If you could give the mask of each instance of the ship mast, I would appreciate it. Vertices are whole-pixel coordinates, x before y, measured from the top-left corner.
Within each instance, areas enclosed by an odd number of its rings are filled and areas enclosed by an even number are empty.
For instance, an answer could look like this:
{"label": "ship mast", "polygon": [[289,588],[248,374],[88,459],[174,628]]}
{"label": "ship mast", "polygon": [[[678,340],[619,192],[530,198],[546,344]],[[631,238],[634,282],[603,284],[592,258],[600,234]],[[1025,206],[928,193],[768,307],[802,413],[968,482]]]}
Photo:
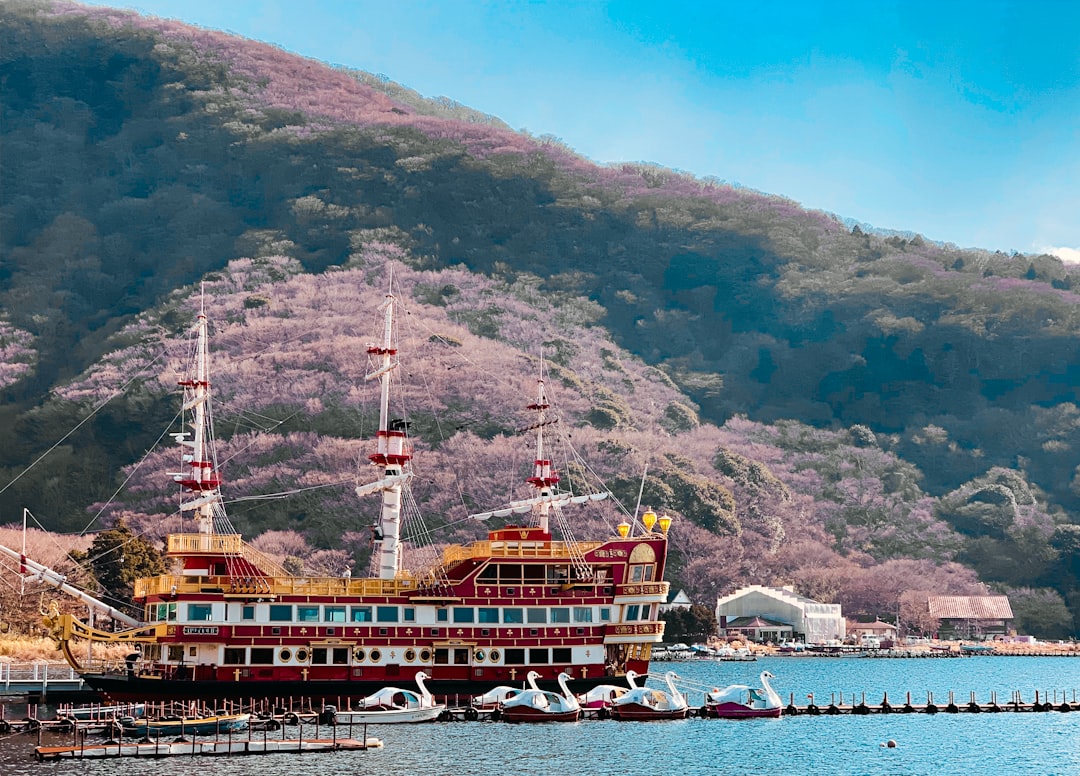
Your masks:
{"label": "ship mast", "polygon": [[393,579],[401,568],[401,510],[403,485],[412,475],[404,468],[412,456],[408,451],[405,421],[390,422],[389,414],[390,379],[392,371],[398,367],[397,352],[393,338],[393,317],[396,300],[391,287],[381,308],[384,314],[383,340],[381,344],[369,346],[367,352],[372,359],[378,359],[379,367],[364,378],[368,380],[380,379],[380,414],[376,453],[368,455],[372,463],[383,468],[383,475],[378,481],[356,487],[357,496],[363,496],[378,491],[382,491],[382,505],[379,519],[375,527],[378,559],[378,578]]}
{"label": "ship mast", "polygon": [[182,471],[173,475],[175,481],[198,497],[181,505],[181,511],[193,511],[199,534],[213,534],[214,507],[220,500],[221,477],[216,470],[213,458],[211,437],[209,431],[209,408],[210,392],[208,338],[208,321],[203,308],[198,315],[195,328],[196,341],[194,359],[189,374],[178,383],[184,388],[183,412],[191,412],[192,431],[173,434],[174,439],[186,450],[182,456]]}
{"label": "ship mast", "polygon": [[526,481],[537,490],[538,500],[535,506],[537,526],[545,532],[549,532],[549,514],[551,507],[551,497],[560,478],[557,472],[552,469],[551,461],[545,458],[544,449],[543,429],[546,424],[545,412],[550,406],[547,401],[544,389],[543,362],[541,357],[540,376],[537,382],[537,399],[533,404],[527,405],[527,409],[535,411],[537,415],[535,426],[536,436],[534,474]]}

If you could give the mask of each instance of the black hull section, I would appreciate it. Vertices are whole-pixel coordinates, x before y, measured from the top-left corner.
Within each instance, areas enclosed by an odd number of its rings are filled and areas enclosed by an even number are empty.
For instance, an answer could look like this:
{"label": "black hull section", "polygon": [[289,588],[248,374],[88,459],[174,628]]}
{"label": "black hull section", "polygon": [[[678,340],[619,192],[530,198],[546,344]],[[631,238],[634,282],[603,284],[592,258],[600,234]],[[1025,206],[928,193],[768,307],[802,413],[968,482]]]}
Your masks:
{"label": "black hull section", "polygon": [[[403,675],[397,679],[357,680],[338,682],[268,680],[253,682],[225,682],[210,680],[169,680],[94,674],[82,674],[84,681],[100,695],[110,701],[233,701],[238,702],[270,700],[288,705],[290,701],[307,701],[337,705],[344,701],[364,698],[388,686],[416,687],[412,677]],[[431,693],[452,706],[468,706],[470,697],[492,689],[500,683],[463,680],[440,680],[426,679],[425,684]],[[620,678],[603,677],[592,679],[570,681],[568,685],[573,692],[582,693],[600,684],[622,682]],[[541,681],[537,686],[559,692],[558,683]],[[524,681],[513,683],[524,686]]]}

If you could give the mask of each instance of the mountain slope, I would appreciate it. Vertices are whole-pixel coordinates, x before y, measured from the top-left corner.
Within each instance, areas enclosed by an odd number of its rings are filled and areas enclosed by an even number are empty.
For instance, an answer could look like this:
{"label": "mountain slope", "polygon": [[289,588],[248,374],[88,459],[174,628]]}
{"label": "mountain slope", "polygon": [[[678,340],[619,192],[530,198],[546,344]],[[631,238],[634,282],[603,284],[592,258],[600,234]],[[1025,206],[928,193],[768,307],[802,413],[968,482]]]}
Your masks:
{"label": "mountain slope", "polygon": [[[167,403],[144,393],[116,401],[26,476],[19,472],[83,418],[83,404],[42,398],[53,388],[72,399],[104,355],[143,339],[147,319],[175,334],[190,314],[169,294],[213,272],[237,273],[239,256],[267,273],[267,282],[293,282],[296,270],[330,278],[333,268],[368,266],[369,256],[392,257],[421,272],[457,267],[493,278],[486,297],[454,312],[472,335],[524,347],[508,317],[536,317],[519,300],[542,301],[588,329],[602,327],[611,335],[550,336],[548,345],[562,367],[577,372],[587,360],[611,369],[637,358],[682,390],[646,421],[630,421],[636,406],[622,381],[582,395],[590,406],[579,421],[597,433],[677,434],[678,444],[628,462],[632,471],[652,456],[666,461],[654,491],[705,531],[681,549],[683,563],[715,567],[718,552],[736,558],[733,578],[767,580],[806,567],[770,519],[806,497],[814,503],[797,531],[827,549],[802,548],[825,569],[871,568],[930,549],[935,560],[975,563],[986,580],[1013,587],[1077,588],[1070,511],[1080,505],[1076,355],[1077,302],[1068,268],[1047,256],[1009,256],[871,235],[786,200],[642,165],[598,167],[558,144],[531,138],[454,104],[426,101],[396,84],[297,57],[268,46],[171,22],[63,3],[8,0],[0,24],[3,154],[0,164],[0,342],[4,355],[0,464],[15,483],[0,493],[0,506],[10,514],[30,503],[68,529],[84,524],[87,503],[107,500],[123,467],[139,457],[171,415]],[[750,488],[729,503],[724,465],[741,477],[754,468],[719,456],[717,441],[695,443],[699,418],[746,432],[723,446],[749,462],[768,454],[791,499]],[[454,310],[470,284],[458,279],[417,284],[417,301]],[[1034,493],[1035,502],[988,500],[989,485]],[[305,412],[316,426],[335,430],[348,409]],[[274,288],[246,294],[244,310],[273,309]],[[852,584],[825,581],[822,594],[850,595]],[[1024,485],[1001,485],[995,471],[1015,471]],[[506,428],[484,419],[489,435]]]}

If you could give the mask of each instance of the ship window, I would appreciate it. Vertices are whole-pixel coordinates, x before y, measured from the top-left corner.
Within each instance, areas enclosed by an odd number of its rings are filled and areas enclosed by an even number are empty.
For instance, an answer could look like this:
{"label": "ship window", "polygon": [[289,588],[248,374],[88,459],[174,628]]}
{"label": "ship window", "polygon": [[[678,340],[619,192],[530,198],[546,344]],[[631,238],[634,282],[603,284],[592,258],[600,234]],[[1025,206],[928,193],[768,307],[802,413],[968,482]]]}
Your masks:
{"label": "ship window", "polygon": [[456,623],[473,623],[475,614],[473,608],[469,607],[455,607],[453,621]]}
{"label": "ship window", "polygon": [[568,664],[572,662],[572,650],[569,648],[552,648],[552,662],[555,664]]}
{"label": "ship window", "polygon": [[416,658],[416,651],[411,648],[407,649],[404,655],[405,660],[410,663],[414,662]]}
{"label": "ship window", "polygon": [[574,607],[574,622],[585,623],[592,622],[592,607]]}
{"label": "ship window", "polygon": [[279,660],[283,663],[288,663],[292,658],[292,654],[291,650],[287,649],[282,649],[279,653]]}
{"label": "ship window", "polygon": [[446,648],[436,648],[434,651],[434,663],[437,665],[449,665],[449,650]]}
{"label": "ship window", "polygon": [[499,609],[492,607],[480,607],[477,611],[478,617],[477,621],[480,623],[499,623]]}
{"label": "ship window", "polygon": [[252,647],[250,651],[250,664],[255,665],[264,664],[268,665],[273,664],[274,651],[273,648],[264,648]]}
{"label": "ship window", "polygon": [[276,604],[269,605],[269,621],[274,622],[287,622],[292,621],[293,615],[293,609],[292,605]]}
{"label": "ship window", "polygon": [[553,623],[570,623],[570,611],[568,607],[553,607],[550,611],[550,621]]}
{"label": "ship window", "polygon": [[178,662],[183,660],[183,645],[169,645],[168,650],[168,660],[171,662]]}
{"label": "ship window", "polygon": [[523,568],[524,573],[523,578],[524,582],[536,582],[541,583],[545,581],[546,573],[545,566],[537,564],[526,564]]}
{"label": "ship window", "polygon": [[223,661],[225,665],[243,665],[246,661],[246,648],[235,648],[225,647],[224,652]]}
{"label": "ship window", "polygon": [[346,648],[335,647],[332,651],[332,664],[337,665],[347,665],[349,662],[349,648],[345,647]]}
{"label": "ship window", "polygon": [[547,623],[547,610],[544,608],[527,608],[527,623]]}
{"label": "ship window", "polygon": [[325,665],[327,662],[328,650],[324,647],[313,647],[312,652],[311,663],[317,665]]}
{"label": "ship window", "polygon": [[376,606],[377,622],[398,622],[399,617],[398,612],[398,607],[394,606]]}
{"label": "ship window", "polygon": [[629,622],[637,620],[639,616],[639,604],[627,605],[624,621]]}
{"label": "ship window", "polygon": [[404,622],[415,622],[415,607],[403,607],[402,612],[403,617],[402,618]]}
{"label": "ship window", "polygon": [[630,583],[639,583],[643,581],[644,566],[636,565],[631,568]]}
{"label": "ship window", "polygon": [[499,566],[499,580],[501,584],[517,584],[521,582],[522,578],[522,566],[519,564],[507,564]]}
{"label": "ship window", "polygon": [[563,584],[567,582],[570,575],[568,566],[549,566],[547,569],[548,573],[547,582],[554,584]]}
{"label": "ship window", "polygon": [[507,648],[505,651],[505,655],[504,664],[525,664],[525,650],[520,648]]}
{"label": "ship window", "polygon": [[470,650],[466,649],[455,649],[454,651],[453,661],[455,665],[468,665],[470,661]]}
{"label": "ship window", "polygon": [[516,607],[512,607],[503,609],[503,624],[519,624],[523,623],[523,609]]}
{"label": "ship window", "polygon": [[601,622],[611,622],[611,612],[610,607],[601,607],[599,611],[599,618]]}
{"label": "ship window", "polygon": [[324,621],[329,622],[345,622],[345,607],[341,606],[324,606]]}
{"label": "ship window", "polygon": [[549,660],[549,650],[546,648],[530,648],[528,651],[530,664],[548,664]]}
{"label": "ship window", "polygon": [[300,622],[319,622],[319,606],[309,606],[301,605],[297,607],[297,620]]}
{"label": "ship window", "polygon": [[210,604],[188,604],[188,621],[207,621],[211,620],[212,608]]}
{"label": "ship window", "polygon": [[369,606],[352,606],[350,608],[351,622],[372,622],[372,608]]}
{"label": "ship window", "polygon": [[492,663],[497,663],[500,658],[500,652],[496,649],[492,649],[489,654],[489,658]]}
{"label": "ship window", "polygon": [[441,608],[437,610],[437,622],[448,622],[449,614],[447,608]]}
{"label": "ship window", "polygon": [[376,663],[381,660],[381,651],[377,649],[373,649],[370,653],[370,658],[372,662]]}
{"label": "ship window", "polygon": [[241,614],[241,620],[255,620],[255,609],[254,605],[246,605],[242,607]]}
{"label": "ship window", "polygon": [[488,563],[480,572],[477,578],[479,581],[490,582],[496,582],[498,577],[498,565]]}

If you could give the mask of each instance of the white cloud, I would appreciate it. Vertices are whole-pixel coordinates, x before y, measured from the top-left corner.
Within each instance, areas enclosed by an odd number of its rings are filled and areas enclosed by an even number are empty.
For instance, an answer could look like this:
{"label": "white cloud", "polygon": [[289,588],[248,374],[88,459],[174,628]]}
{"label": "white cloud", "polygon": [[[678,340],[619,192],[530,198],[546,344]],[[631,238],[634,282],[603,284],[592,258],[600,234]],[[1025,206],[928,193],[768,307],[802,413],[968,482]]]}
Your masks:
{"label": "white cloud", "polygon": [[1040,252],[1056,256],[1066,263],[1080,263],[1080,249],[1067,247],[1046,247]]}

